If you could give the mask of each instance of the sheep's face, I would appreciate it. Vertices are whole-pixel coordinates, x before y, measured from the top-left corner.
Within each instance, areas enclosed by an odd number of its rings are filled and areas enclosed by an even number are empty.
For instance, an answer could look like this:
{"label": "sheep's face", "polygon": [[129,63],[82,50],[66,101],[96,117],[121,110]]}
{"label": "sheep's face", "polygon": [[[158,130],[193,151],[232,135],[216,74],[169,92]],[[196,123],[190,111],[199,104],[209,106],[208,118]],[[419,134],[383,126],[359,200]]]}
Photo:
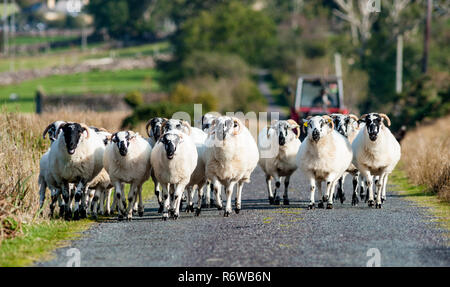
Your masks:
{"label": "sheep's face", "polygon": [[162,130],[161,129],[162,125],[165,120],[165,119],[158,117],[154,118],[152,118],[150,122],[150,135],[156,140],[158,140],[160,138]]}
{"label": "sheep's face", "polygon": [[322,138],[330,133],[333,129],[334,124],[330,117],[326,118],[319,116],[315,116],[304,122],[306,123],[303,124],[307,127],[307,133],[309,138],[316,142],[317,142]]}
{"label": "sheep's face", "polygon": [[70,155],[74,154],[77,147],[80,141],[81,137],[81,136],[86,129],[87,128],[83,127],[78,123],[67,123],[59,127],[63,130],[63,135],[67,151]]}
{"label": "sheep's face", "polygon": [[240,124],[238,121],[238,119],[226,116],[215,118],[212,123],[213,129],[212,134],[216,134],[216,139],[220,141],[224,141],[226,138],[231,136],[236,135],[240,132],[241,128]]}
{"label": "sheep's face", "polygon": [[160,139],[160,141],[164,146],[166,153],[166,155],[169,160],[173,159],[174,156],[178,146],[182,141],[182,135],[173,133],[165,133]]}
{"label": "sheep's face", "polygon": [[371,113],[360,119],[362,120],[359,121],[363,121],[365,123],[368,134],[371,141],[376,141],[381,127],[382,125],[383,119],[379,114],[375,113]]}
{"label": "sheep's face", "polygon": [[190,134],[190,131],[188,127],[187,126],[188,124],[182,120],[176,119],[170,119],[166,121],[162,127],[163,127],[162,134],[166,133],[172,130],[178,130],[185,133]]}
{"label": "sheep's face", "polygon": [[134,132],[128,131],[121,131],[114,134],[113,134],[111,139],[114,144],[116,144],[117,147],[121,156],[126,156],[129,148],[130,142],[135,136]]}
{"label": "sheep's face", "polygon": [[209,130],[209,129],[211,126],[213,121],[216,117],[214,115],[210,114],[206,114],[202,116],[202,130],[205,131]]}
{"label": "sheep's face", "polygon": [[275,130],[277,131],[278,136],[278,140],[279,146],[283,146],[287,143],[297,138],[298,137],[297,133],[299,133],[298,126],[299,128],[298,124],[294,124],[290,123],[287,121],[278,121],[275,126]]}
{"label": "sheep's face", "polygon": [[57,139],[60,131],[60,126],[66,122],[62,121],[54,121],[56,122],[52,123],[47,131],[48,132],[50,141],[53,142]]}

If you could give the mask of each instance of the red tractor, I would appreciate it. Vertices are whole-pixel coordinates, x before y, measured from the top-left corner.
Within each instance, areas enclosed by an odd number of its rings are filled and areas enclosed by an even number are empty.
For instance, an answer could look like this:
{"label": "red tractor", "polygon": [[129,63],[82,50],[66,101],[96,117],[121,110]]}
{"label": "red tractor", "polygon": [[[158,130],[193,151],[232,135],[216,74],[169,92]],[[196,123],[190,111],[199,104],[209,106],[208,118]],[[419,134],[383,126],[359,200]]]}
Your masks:
{"label": "red tractor", "polygon": [[[348,114],[348,109],[344,106],[343,95],[343,83],[341,77],[333,76],[327,76],[327,77],[311,75],[303,75],[298,78],[295,97],[293,105],[291,108],[290,118],[295,120],[296,122],[300,122],[300,120],[309,116],[337,113]],[[302,140],[306,135],[301,134]]]}

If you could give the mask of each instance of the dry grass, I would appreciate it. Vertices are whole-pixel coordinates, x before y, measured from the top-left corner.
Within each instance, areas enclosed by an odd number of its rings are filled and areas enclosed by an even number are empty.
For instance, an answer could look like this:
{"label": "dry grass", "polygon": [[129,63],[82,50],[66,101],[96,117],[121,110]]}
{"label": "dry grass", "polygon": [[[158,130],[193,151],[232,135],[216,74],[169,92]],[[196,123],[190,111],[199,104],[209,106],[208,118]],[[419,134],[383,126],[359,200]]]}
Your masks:
{"label": "dry grass", "polygon": [[403,166],[411,181],[416,184],[427,186],[431,192],[436,193],[440,199],[450,202],[450,116],[435,121],[431,124],[420,126],[406,135],[402,142],[402,156]]}
{"label": "dry grass", "polygon": [[[48,124],[56,120],[83,122],[92,126],[103,127],[111,131],[117,131],[120,127],[123,118],[127,116],[127,112],[111,112],[105,113],[64,110],[53,113],[49,113],[41,115],[13,113],[7,113],[3,110],[0,116],[0,245],[3,239],[11,237],[21,232],[21,224],[47,220],[48,216],[38,217],[39,209],[38,185],[37,180],[39,172],[39,161],[41,156],[49,147],[49,141],[42,139],[42,132]],[[141,124],[138,130],[141,134],[146,134]]]}

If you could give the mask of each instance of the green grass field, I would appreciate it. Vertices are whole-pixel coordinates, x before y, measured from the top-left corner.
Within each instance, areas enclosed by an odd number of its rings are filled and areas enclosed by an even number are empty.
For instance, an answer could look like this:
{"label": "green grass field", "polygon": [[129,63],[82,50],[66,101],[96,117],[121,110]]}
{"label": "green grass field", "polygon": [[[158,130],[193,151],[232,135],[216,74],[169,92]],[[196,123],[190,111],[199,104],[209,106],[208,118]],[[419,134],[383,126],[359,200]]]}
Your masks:
{"label": "green grass field", "polygon": [[13,38],[10,40],[12,45],[30,45],[44,43],[50,43],[66,41],[70,41],[79,38],[78,36],[43,36],[37,35],[39,36],[17,36]]}
{"label": "green grass field", "polygon": [[[42,88],[47,95],[64,95],[101,94],[123,94],[135,90],[143,92],[156,91],[161,90],[158,81],[158,77],[159,73],[153,69],[140,69],[136,70],[100,71],[93,71],[84,73],[65,75],[57,75],[25,81],[19,84],[4,86],[0,88],[0,104],[5,105],[8,111],[34,112],[34,98],[38,88]],[[9,101],[10,94],[16,94],[20,98],[16,101]]]}

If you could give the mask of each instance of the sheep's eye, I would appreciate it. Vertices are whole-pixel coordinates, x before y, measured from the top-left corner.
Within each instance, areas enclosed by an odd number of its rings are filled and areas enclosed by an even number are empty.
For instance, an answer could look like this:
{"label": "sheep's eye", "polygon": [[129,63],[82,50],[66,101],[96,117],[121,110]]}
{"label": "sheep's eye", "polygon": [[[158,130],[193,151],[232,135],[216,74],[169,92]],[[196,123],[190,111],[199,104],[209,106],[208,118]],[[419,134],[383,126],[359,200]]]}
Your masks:
{"label": "sheep's eye", "polygon": [[176,127],[179,128],[182,126],[179,124],[178,123]]}

